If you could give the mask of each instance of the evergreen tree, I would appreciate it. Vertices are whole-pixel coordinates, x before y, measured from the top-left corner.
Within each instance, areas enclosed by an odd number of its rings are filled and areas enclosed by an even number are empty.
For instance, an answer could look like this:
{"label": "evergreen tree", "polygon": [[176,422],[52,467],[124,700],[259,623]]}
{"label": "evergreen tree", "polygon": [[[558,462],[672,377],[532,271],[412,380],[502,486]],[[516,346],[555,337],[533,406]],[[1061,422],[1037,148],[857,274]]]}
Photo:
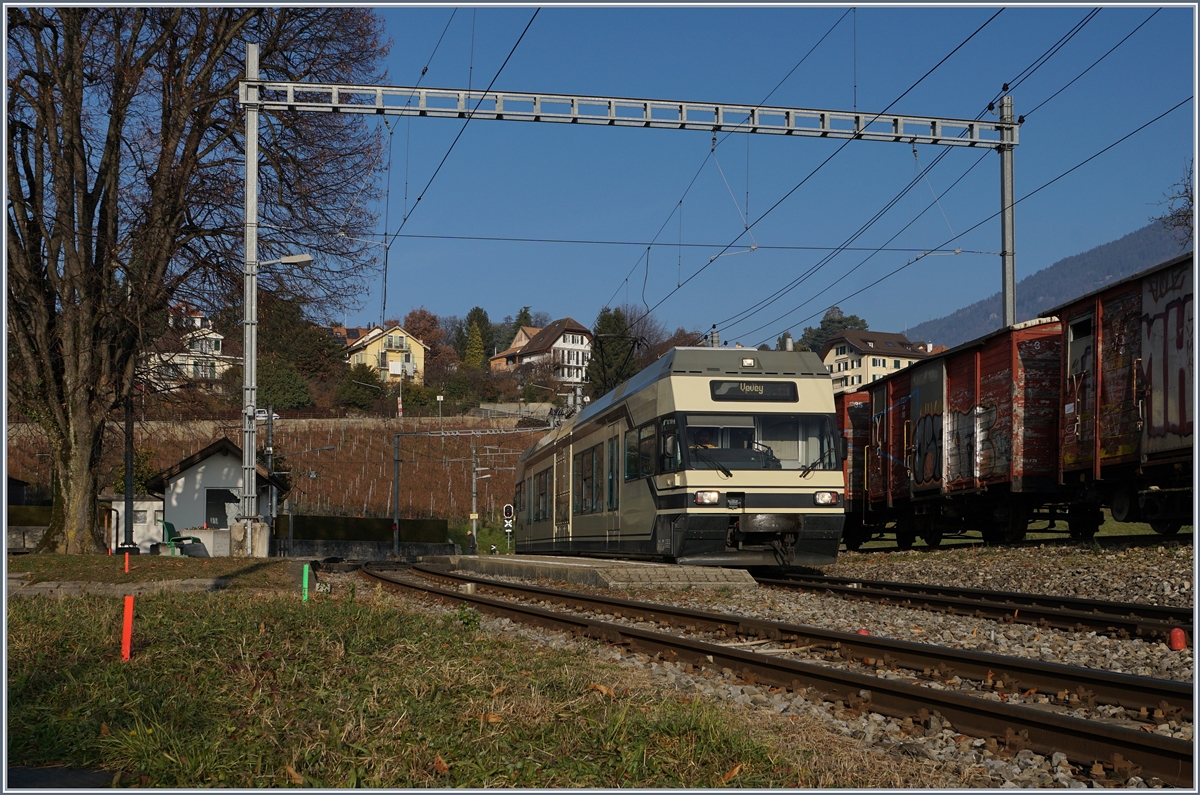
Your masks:
{"label": "evergreen tree", "polygon": [[826,312],[818,328],[806,327],[803,334],[796,343],[796,349],[802,351],[806,350],[819,353],[828,340],[835,335],[847,329],[862,330],[868,330],[868,322],[855,315],[846,315],[835,305]]}
{"label": "evergreen tree", "polygon": [[472,323],[469,328],[464,354],[462,358],[464,366],[471,369],[481,369],[485,360],[485,355],[481,332],[479,327],[476,323]]}
{"label": "evergreen tree", "polygon": [[495,353],[495,343],[493,327],[486,311],[480,307],[476,306],[471,309],[463,321],[463,346],[458,355],[466,362],[466,350],[472,324],[477,326],[481,339],[481,348],[485,360]]}
{"label": "evergreen tree", "polygon": [[349,369],[338,386],[337,393],[338,404],[364,410],[369,410],[374,402],[382,396],[382,389],[371,388],[375,385],[382,387],[378,378],[377,371],[368,364],[363,363],[355,365]]}
{"label": "evergreen tree", "polygon": [[514,328],[514,334],[521,326],[533,326],[533,318],[530,312],[530,306],[523,306],[516,316],[513,322]]}
{"label": "evergreen tree", "polygon": [[621,309],[611,309],[606,306],[598,314],[593,330],[593,341],[591,358],[587,370],[587,376],[596,398],[605,394],[636,373],[638,369],[634,349],[634,341],[630,333],[627,318]]}
{"label": "evergreen tree", "polygon": [[260,406],[281,410],[304,408],[312,405],[313,401],[308,382],[293,364],[278,357],[268,357],[263,359],[259,368],[257,390],[257,401]]}
{"label": "evergreen tree", "polygon": [[[152,466],[153,450],[146,448],[137,448],[134,452],[133,480],[134,494],[146,494],[145,483],[157,474],[157,470]],[[125,485],[125,465],[123,459],[114,471],[114,481],[112,485],[115,493],[124,495]]]}

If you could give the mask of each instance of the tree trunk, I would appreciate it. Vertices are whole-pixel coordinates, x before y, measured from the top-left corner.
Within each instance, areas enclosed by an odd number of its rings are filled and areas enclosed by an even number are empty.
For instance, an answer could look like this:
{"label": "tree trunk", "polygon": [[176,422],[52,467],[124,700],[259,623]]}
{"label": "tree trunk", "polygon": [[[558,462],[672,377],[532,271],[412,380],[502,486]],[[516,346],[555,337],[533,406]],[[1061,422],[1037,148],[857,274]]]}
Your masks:
{"label": "tree trunk", "polygon": [[64,440],[54,434],[50,435],[54,471],[53,504],[50,526],[37,547],[38,552],[56,552],[70,554],[89,554],[105,551],[105,541],[97,520],[98,506],[96,496],[98,492],[97,472],[99,468],[104,421],[103,417],[96,419],[85,411],[70,418],[69,436]]}

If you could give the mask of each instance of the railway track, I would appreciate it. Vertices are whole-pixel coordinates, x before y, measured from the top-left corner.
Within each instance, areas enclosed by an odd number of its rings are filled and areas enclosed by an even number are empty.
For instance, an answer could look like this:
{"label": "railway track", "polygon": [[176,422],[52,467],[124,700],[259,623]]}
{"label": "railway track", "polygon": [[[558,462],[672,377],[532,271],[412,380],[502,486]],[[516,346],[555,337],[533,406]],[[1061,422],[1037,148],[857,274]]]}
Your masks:
{"label": "railway track", "polygon": [[1146,637],[1167,639],[1172,629],[1181,628],[1190,636],[1193,632],[1193,611],[1188,608],[1084,599],[1068,597],[910,583],[905,583],[793,573],[788,573],[781,578],[755,577],[761,585],[807,591],[838,594],[848,599],[869,600],[918,609],[937,610],[992,619],[1004,622],[1033,624],[1067,630],[1092,630],[1122,637]]}
{"label": "railway track", "polygon": [[[951,722],[958,731],[996,742],[996,747],[1014,753],[1024,748],[1048,755],[1060,751],[1077,764],[1099,764],[1126,776],[1137,770],[1176,786],[1190,786],[1193,774],[1192,742],[1151,733],[1147,724],[1132,720],[1118,724],[1076,717],[1061,710],[1097,704],[1115,704],[1136,715],[1192,719],[1193,687],[1186,684],[832,631],[770,621],[489,580],[422,566],[413,571],[440,584],[370,565],[361,572],[393,588],[408,589],[524,623],[576,633],[691,665],[731,669],[743,678],[842,704],[852,710],[865,710],[925,722],[935,712]],[[821,653],[824,662],[802,661],[726,645],[722,639],[752,637],[786,645],[792,650]],[[994,695],[990,698],[918,684],[921,678],[979,677],[981,688]],[[704,640],[629,626],[620,620],[647,621],[709,636]],[[1034,707],[1005,702],[1006,697],[1019,691],[1054,694],[1047,704]],[[907,682],[849,669],[861,666],[904,671]],[[542,604],[554,604],[573,612],[546,609]]]}
{"label": "railway track", "polygon": [[[1064,535],[1059,537],[1028,539],[1017,542],[1009,542],[999,545],[1005,548],[1029,548],[1042,546],[1097,545],[1104,547],[1120,547],[1124,548],[1173,545],[1190,545],[1194,543],[1194,535],[1190,533],[1181,533],[1177,535],[1143,535],[1097,536],[1085,539],[1077,539]],[[913,547],[917,552],[935,552],[940,550],[995,547],[976,536],[945,536],[937,547]],[[909,551],[896,545],[856,550],[865,554],[878,552],[889,553]],[[1029,530],[1031,534],[1047,532],[1042,530]],[[885,539],[873,538],[872,541],[881,541]],[[890,530],[883,535],[893,535]]]}

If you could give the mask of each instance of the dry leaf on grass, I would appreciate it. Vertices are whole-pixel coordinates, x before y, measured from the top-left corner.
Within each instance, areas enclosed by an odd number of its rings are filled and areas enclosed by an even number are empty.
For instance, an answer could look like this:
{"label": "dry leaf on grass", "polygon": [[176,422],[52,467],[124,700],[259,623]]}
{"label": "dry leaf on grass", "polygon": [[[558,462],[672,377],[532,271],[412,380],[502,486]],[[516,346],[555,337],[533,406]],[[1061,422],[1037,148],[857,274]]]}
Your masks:
{"label": "dry leaf on grass", "polygon": [[499,686],[491,693],[491,697],[494,697],[506,691],[508,687],[504,686]]}
{"label": "dry leaf on grass", "polygon": [[434,770],[439,774],[448,774],[449,768],[447,764],[439,754],[436,754],[433,764]]}
{"label": "dry leaf on grass", "polygon": [[737,776],[740,772],[743,766],[740,762],[721,777],[722,783],[727,783]]}
{"label": "dry leaf on grass", "polygon": [[615,699],[616,696],[612,689],[602,684],[594,683],[588,686],[588,689],[600,692],[601,694]]}
{"label": "dry leaf on grass", "polygon": [[290,780],[297,785],[303,785],[304,781],[303,777],[290,765],[286,765],[285,770]]}
{"label": "dry leaf on grass", "polygon": [[110,736],[110,731],[106,723],[107,722],[102,722],[100,729],[100,736]]}
{"label": "dry leaf on grass", "polygon": [[492,713],[484,713],[479,716],[481,720],[490,724],[494,724],[503,722],[502,716]]}

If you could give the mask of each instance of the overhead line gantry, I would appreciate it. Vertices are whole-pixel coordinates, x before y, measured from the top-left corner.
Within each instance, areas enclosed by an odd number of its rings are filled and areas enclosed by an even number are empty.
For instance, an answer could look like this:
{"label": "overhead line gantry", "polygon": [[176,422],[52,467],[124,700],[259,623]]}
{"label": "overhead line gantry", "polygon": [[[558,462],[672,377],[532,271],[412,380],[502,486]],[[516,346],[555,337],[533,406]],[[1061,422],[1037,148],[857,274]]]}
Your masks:
{"label": "overhead line gantry", "polygon": [[[1015,262],[1013,152],[1019,137],[1019,122],[1014,115],[1011,95],[1001,98],[997,120],[977,120],[729,103],[697,102],[543,93],[305,83],[259,79],[257,44],[248,46],[246,78],[239,83],[239,100],[246,112],[246,291],[248,308],[257,289],[257,180],[258,116],[260,112],[314,112],[536,122],[828,138],[995,149],[1000,153],[1002,296],[1004,325],[1015,324]],[[246,381],[243,390],[243,483],[254,483],[255,424],[254,337],[257,318],[248,316],[245,323]],[[252,488],[242,496],[241,514],[248,518],[256,514]]]}

